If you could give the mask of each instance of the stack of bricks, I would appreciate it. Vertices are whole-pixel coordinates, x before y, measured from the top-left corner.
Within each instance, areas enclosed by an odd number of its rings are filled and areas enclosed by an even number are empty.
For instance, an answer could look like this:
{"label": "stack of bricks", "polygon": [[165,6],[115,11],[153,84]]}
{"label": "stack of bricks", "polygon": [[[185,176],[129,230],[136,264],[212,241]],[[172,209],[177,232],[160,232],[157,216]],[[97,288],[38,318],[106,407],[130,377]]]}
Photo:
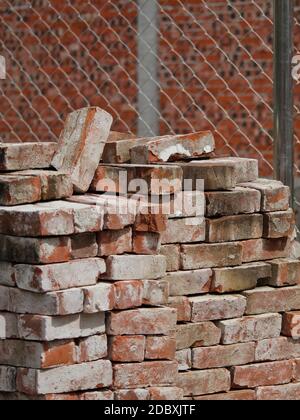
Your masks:
{"label": "stack of bricks", "polygon": [[225,399],[229,400],[300,399],[300,262],[290,257],[294,234],[294,214],[289,208],[290,190],[279,182],[259,179],[257,161],[248,159],[214,157],[214,136],[207,132],[150,139],[129,139],[126,134],[110,133],[112,118],[99,108],[87,108],[69,115],[58,144],[36,144],[0,145],[0,352],[0,399],[83,400],[182,400]]}

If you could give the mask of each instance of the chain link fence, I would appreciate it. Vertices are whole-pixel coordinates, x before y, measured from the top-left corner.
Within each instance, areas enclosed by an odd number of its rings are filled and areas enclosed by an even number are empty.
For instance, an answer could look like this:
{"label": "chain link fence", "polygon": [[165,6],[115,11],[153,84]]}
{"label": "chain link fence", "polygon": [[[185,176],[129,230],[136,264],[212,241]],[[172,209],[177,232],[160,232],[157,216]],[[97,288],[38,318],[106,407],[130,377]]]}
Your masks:
{"label": "chain link fence", "polygon": [[[262,176],[273,176],[273,29],[272,0],[83,0],[0,0],[0,55],[5,56],[7,68],[6,80],[0,80],[1,108],[0,134],[3,141],[47,141],[57,139],[67,113],[80,107],[95,105],[104,108],[114,116],[114,129],[141,135],[150,134],[183,133],[205,129],[213,130],[216,137],[218,153],[258,158]],[[300,103],[296,107],[296,172],[300,175]],[[300,21],[296,19],[296,39],[300,34]],[[296,0],[296,11],[300,11],[300,1]]]}

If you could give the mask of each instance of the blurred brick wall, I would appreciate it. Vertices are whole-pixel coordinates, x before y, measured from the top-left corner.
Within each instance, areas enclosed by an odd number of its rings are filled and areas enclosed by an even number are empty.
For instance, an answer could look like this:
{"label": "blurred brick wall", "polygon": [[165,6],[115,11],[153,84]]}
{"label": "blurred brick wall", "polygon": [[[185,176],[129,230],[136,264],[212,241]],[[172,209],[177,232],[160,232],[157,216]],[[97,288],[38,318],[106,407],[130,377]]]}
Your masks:
{"label": "blurred brick wall", "polygon": [[[89,105],[97,105],[106,109],[115,116],[114,130],[137,132],[137,45],[136,41],[137,15],[136,2],[131,0],[93,0],[89,2],[80,0],[31,0],[31,8],[24,6],[24,0],[0,0],[0,41],[5,47],[1,53],[8,59],[8,80],[0,82],[2,96],[0,129],[2,140],[10,141],[54,140],[60,133],[63,119],[70,110]],[[162,134],[169,132],[168,125],[177,133],[209,128],[215,132],[220,153],[228,153],[259,158],[263,175],[272,175],[272,83],[272,54],[267,47],[272,48],[272,0],[256,0],[257,8],[250,1],[232,0],[233,9],[224,0],[161,0],[159,54],[161,62],[158,75],[161,88],[160,101],[162,117],[160,127]],[[300,136],[300,119],[296,119],[296,127]],[[14,10],[8,6],[13,3]]]}

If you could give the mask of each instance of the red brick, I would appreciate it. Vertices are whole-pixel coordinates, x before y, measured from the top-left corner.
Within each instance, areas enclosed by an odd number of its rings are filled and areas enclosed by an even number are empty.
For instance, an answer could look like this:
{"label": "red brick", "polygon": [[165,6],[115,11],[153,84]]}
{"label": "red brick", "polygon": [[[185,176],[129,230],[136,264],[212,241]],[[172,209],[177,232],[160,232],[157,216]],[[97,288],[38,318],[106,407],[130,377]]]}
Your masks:
{"label": "red brick", "polygon": [[168,221],[167,215],[163,214],[151,214],[151,210],[150,209],[148,214],[138,214],[135,222],[134,229],[137,232],[147,232],[160,233],[165,231],[167,227],[167,219]]}
{"label": "red brick", "polygon": [[99,232],[97,235],[97,241],[99,245],[99,256],[103,256],[118,255],[126,253],[132,253],[132,228],[128,227],[122,230],[118,230],[110,231],[110,230]]}
{"label": "red brick", "polygon": [[237,295],[216,296],[212,295],[208,295],[204,296],[200,296],[194,297],[189,298],[190,303],[192,308],[192,322],[200,322],[205,321],[225,319],[236,318],[243,316],[246,306],[246,300],[243,296]]}
{"label": "red brick", "polygon": [[192,369],[192,350],[190,349],[184,349],[182,350],[176,351],[176,360],[178,363],[178,368],[179,372],[186,371],[188,371]]}
{"label": "red brick", "polygon": [[[151,139],[137,139],[137,143],[130,150],[131,159],[132,163],[136,163],[143,164],[163,162],[183,160],[191,160],[190,159],[204,156],[214,151],[215,143],[212,132],[198,132],[196,133],[181,135],[171,135],[160,137],[155,137]],[[139,142],[143,143],[140,146]]]}
{"label": "red brick", "polygon": [[289,256],[291,244],[290,241],[285,238],[279,239],[260,239],[244,241],[241,243],[243,248],[242,257],[242,262],[251,262],[269,260],[280,258],[285,258]]}
{"label": "red brick", "polygon": [[138,334],[149,335],[168,335],[175,329],[177,320],[176,311],[170,308],[142,308],[134,310],[118,312],[112,312],[108,314],[107,325],[107,330],[109,335],[134,335]]}
{"label": "red brick", "polygon": [[215,368],[228,367],[240,365],[244,365],[255,362],[255,343],[247,343],[245,344],[237,344],[224,346],[220,346],[204,348],[197,348],[192,350],[192,365],[193,369],[208,369]]}
{"label": "red brick", "polygon": [[63,170],[70,174],[76,191],[82,193],[87,191],[92,181],[93,177],[103,153],[105,143],[109,135],[112,119],[111,115],[99,108],[93,107],[82,109],[69,114],[66,120],[64,128],[59,140],[58,150],[52,161],[52,166],[58,170]]}
{"label": "red brick", "polygon": [[79,234],[71,236],[71,249],[72,247],[71,253],[72,259],[81,259],[97,257],[98,253],[98,246],[95,233],[82,233],[84,234]]}
{"label": "red brick", "polygon": [[300,309],[300,286],[294,286],[296,287],[291,287],[276,289],[268,287],[263,287],[259,288],[249,291],[243,293],[247,300],[246,315],[252,315],[273,312],[283,312]]}
{"label": "red brick", "polygon": [[110,337],[108,346],[109,352],[109,359],[115,362],[141,362],[145,359],[145,354],[146,338],[143,336],[117,336],[115,337]]}
{"label": "red brick", "polygon": [[177,312],[177,322],[190,322],[191,320],[191,306],[190,302],[188,298],[184,296],[180,296],[176,297],[170,297],[168,301],[168,305],[170,308],[174,308]]}
{"label": "red brick", "polygon": [[255,159],[244,158],[234,157],[225,157],[223,158],[219,157],[217,158],[208,160],[210,164],[224,164],[233,165],[235,169],[236,178],[238,183],[254,181],[258,179],[258,161]]}
{"label": "red brick", "polygon": [[15,267],[13,264],[6,262],[0,262],[0,270],[1,274],[0,279],[0,285],[9,286],[13,287],[16,286],[16,278]]}
{"label": "red brick", "polygon": [[55,152],[57,149],[57,144],[52,142],[45,143],[24,143],[0,144],[0,171],[10,171],[28,169],[42,168],[46,168],[50,167],[51,161]]}
{"label": "red brick", "polygon": [[162,337],[156,336],[148,336],[146,339],[146,346],[145,359],[152,360],[171,360],[171,361],[175,359],[176,345],[176,340],[171,337],[160,336]]}
{"label": "red brick", "polygon": [[295,360],[294,365],[294,372],[293,379],[297,382],[299,382],[300,380],[300,359],[296,359],[298,360]]}
{"label": "red brick", "polygon": [[225,243],[223,244],[210,244],[188,245],[182,245],[181,250],[181,264],[183,270],[193,270],[207,268],[237,266],[242,264],[242,247],[241,243]]}
{"label": "red brick", "polygon": [[160,250],[160,254],[166,257],[167,267],[167,272],[172,272],[179,271],[180,269],[180,246],[178,245],[163,245]]}
{"label": "red brick", "polygon": [[263,363],[259,364],[244,366],[235,367],[232,369],[233,381],[233,386],[236,388],[253,388],[261,386],[278,385],[289,383],[292,379],[293,375],[293,361],[285,361],[283,362]]}
{"label": "red brick", "polygon": [[100,335],[96,335],[82,339],[80,340],[78,348],[78,363],[82,363],[94,361],[107,357],[108,353],[107,336],[104,334]]}
{"label": "red brick", "polygon": [[209,395],[204,396],[200,397],[195,397],[194,400],[199,401],[210,401],[208,400],[215,401],[251,401],[256,400],[256,395],[255,391],[247,390],[242,390],[240,391],[236,391],[219,394]]}
{"label": "red brick", "polygon": [[104,149],[103,158],[103,162],[108,163],[115,163],[119,164],[124,163],[130,163],[130,149],[135,145],[137,140],[135,136],[132,135],[127,137],[127,139],[107,142]]}
{"label": "red brick", "polygon": [[156,256],[148,255],[150,256],[138,255],[125,255],[123,256],[111,256],[107,258],[107,273],[102,277],[109,280],[136,280],[151,279],[155,280],[165,276],[166,272],[166,261],[164,256]]}
{"label": "red brick", "polygon": [[178,387],[183,389],[184,396],[197,396],[216,393],[229,391],[230,389],[231,380],[229,371],[225,369],[210,369],[212,370],[194,371],[183,373],[179,373],[179,379],[177,385]]}
{"label": "red brick", "polygon": [[154,388],[149,388],[150,398],[150,400],[158,401],[162,400],[163,401],[179,401],[183,400],[183,392],[180,388],[172,387],[152,387]]}
{"label": "red brick", "polygon": [[283,315],[283,322],[282,331],[283,335],[284,335],[288,337],[292,337],[295,339],[299,339],[300,337],[300,311],[296,312],[288,312]]}
{"label": "red brick", "polygon": [[282,212],[273,212],[264,214],[264,231],[263,236],[266,238],[278,238],[289,237],[293,235],[295,227],[295,215],[292,209]]}
{"label": "red brick", "polygon": [[170,291],[170,296],[184,296],[209,293],[210,289],[212,277],[212,270],[208,269],[202,269],[204,270],[186,271],[180,271],[172,273],[168,273],[164,280],[169,283]]}
{"label": "red brick", "polygon": [[125,401],[145,401],[150,399],[148,398],[150,398],[148,389],[138,388],[140,389],[121,390],[117,390],[114,394],[115,400],[120,401],[124,400]]}
{"label": "red brick", "polygon": [[286,401],[290,400],[291,401],[300,400],[300,384],[289,384],[285,385],[277,386],[262,387],[257,389],[257,400],[276,401],[274,400],[282,401]]}
{"label": "red brick", "polygon": [[263,234],[263,215],[252,214],[254,215],[247,215],[227,216],[219,218],[213,219],[207,219],[206,231],[206,239],[208,242],[215,243],[227,242],[261,238]]}
{"label": "red brick", "polygon": [[177,362],[162,361],[160,362],[145,362],[137,364],[122,364],[114,366],[114,387],[118,389],[127,388],[173,385],[176,383],[177,375]]}
{"label": "red brick", "polygon": [[220,343],[221,335],[221,329],[217,328],[215,324],[211,322],[204,322],[202,323],[198,323],[182,324],[177,326],[176,332],[176,336],[177,350],[180,350],[192,347],[212,346],[216,345]]}
{"label": "red brick", "polygon": [[133,252],[137,254],[152,255],[158,254],[160,250],[161,244],[161,236],[159,233],[147,232],[135,232],[133,236]]}
{"label": "red brick", "polygon": [[12,392],[16,391],[16,377],[17,371],[14,367],[4,366],[0,366],[0,392]]}
{"label": "red brick", "polygon": [[256,348],[256,361],[260,362],[261,361],[273,361],[280,360],[291,359],[295,357],[300,357],[300,345],[299,341],[294,340],[283,337],[271,339],[260,341],[258,342]]}
{"label": "red brick", "polygon": [[114,286],[110,283],[99,282],[97,285],[85,287],[83,289],[84,299],[83,312],[88,314],[109,311],[115,307],[115,303]]}
{"label": "red brick", "polygon": [[162,244],[190,243],[196,242],[200,242],[205,241],[205,219],[202,217],[197,217],[195,218],[173,219],[168,220],[167,225],[166,231],[162,233]]}
{"label": "red brick", "polygon": [[295,260],[286,258],[288,259],[281,259],[270,261],[269,263],[272,269],[272,274],[269,278],[264,281],[264,285],[267,285],[276,287],[291,286],[295,285],[300,284],[300,264],[299,260]]}
{"label": "red brick", "polygon": [[17,205],[37,202],[41,200],[41,182],[39,177],[30,176],[10,175],[0,176],[0,206],[12,206]]}
{"label": "red brick", "polygon": [[123,281],[114,283],[115,307],[115,309],[120,310],[129,309],[134,308],[141,307],[143,303],[143,293],[144,289],[142,281]]}

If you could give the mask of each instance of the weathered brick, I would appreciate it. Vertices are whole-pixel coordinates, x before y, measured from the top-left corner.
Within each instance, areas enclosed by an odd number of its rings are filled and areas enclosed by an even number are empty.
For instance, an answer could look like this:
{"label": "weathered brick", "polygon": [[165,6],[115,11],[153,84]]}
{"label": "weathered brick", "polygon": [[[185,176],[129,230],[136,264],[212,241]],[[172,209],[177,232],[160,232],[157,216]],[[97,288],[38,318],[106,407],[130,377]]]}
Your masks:
{"label": "weathered brick", "polygon": [[177,350],[186,349],[191,347],[212,346],[216,345],[220,343],[221,335],[221,329],[217,328],[215,324],[211,322],[206,322],[202,323],[194,323],[178,325],[176,331],[176,336]]}
{"label": "weathered brick", "polygon": [[208,242],[215,243],[227,242],[261,238],[263,234],[263,215],[253,214],[251,215],[245,215],[227,216],[219,218],[213,219],[207,219],[206,228],[206,239]]}
{"label": "weathered brick", "polygon": [[36,238],[29,238],[1,235],[0,235],[0,259],[6,261],[10,261],[18,263],[39,264],[47,264],[65,262],[71,258],[71,242],[69,237],[58,237]]}
{"label": "weathered brick", "polygon": [[[205,131],[190,134],[178,135],[171,135],[149,139],[138,139],[136,145],[130,149],[131,162],[137,164],[143,164],[163,162],[182,160],[190,160],[190,159],[204,156],[214,151],[215,147],[215,142],[212,132]],[[142,145],[138,143],[142,140]],[[147,141],[146,145],[143,140]]]}
{"label": "weathered brick", "polygon": [[285,361],[281,362],[264,363],[245,366],[234,367],[232,368],[233,386],[236,388],[253,388],[261,386],[276,385],[284,384],[288,383],[292,380],[293,374],[293,361]]}
{"label": "weathered brick", "polygon": [[18,317],[16,314],[4,312],[0,312],[0,339],[4,339],[17,338],[19,337],[18,326]]}
{"label": "weathered brick", "polygon": [[82,339],[79,343],[78,348],[78,363],[82,363],[86,362],[95,361],[106,357],[108,354],[107,336],[104,334],[100,335],[96,335]]}
{"label": "weathered brick", "polygon": [[17,375],[17,387],[20,392],[31,395],[41,394],[42,395],[51,393],[56,394],[67,392],[104,388],[110,386],[112,383],[112,371],[111,362],[107,360],[102,360],[98,361],[76,365],[60,367],[48,370],[19,369]]}
{"label": "weathered brick", "polygon": [[212,284],[212,291],[216,293],[224,293],[242,291],[249,289],[252,289],[256,287],[259,279],[263,279],[271,277],[271,267],[269,264],[261,263],[252,263],[248,264],[245,264],[239,267],[230,268],[214,269],[214,272]]}
{"label": "weathered brick", "polygon": [[229,216],[241,214],[246,214],[259,213],[261,209],[261,196],[260,192],[254,189],[246,188],[241,188],[237,187],[232,191],[214,191],[205,193],[206,201],[206,217],[212,217]]}
{"label": "weathered brick", "polygon": [[123,281],[114,283],[115,307],[115,309],[120,310],[141,307],[143,303],[143,297],[144,287],[143,282],[139,281]]}
{"label": "weathered brick", "polygon": [[109,359],[115,362],[140,362],[144,361],[145,355],[146,340],[145,336],[139,335],[131,336],[120,336],[110,337],[108,345],[109,355]]}
{"label": "weathered brick", "polygon": [[170,308],[141,308],[141,309],[126,311],[109,313],[107,319],[107,333],[110,335],[137,335],[141,334],[146,335],[168,335],[175,329],[177,321],[177,316],[176,311]]}
{"label": "weathered brick", "polygon": [[82,234],[73,235],[70,239],[71,241],[71,258],[76,260],[77,259],[81,259],[97,257],[98,253],[98,246],[96,237],[96,233],[84,233]]}
{"label": "weathered brick", "polygon": [[168,215],[169,219],[178,218],[186,218],[205,217],[205,195],[204,191],[196,190],[198,191],[188,191],[185,185],[185,179],[184,181],[184,191],[181,191],[170,197],[165,197],[165,203],[163,200],[163,211]]}
{"label": "weathered brick", "polygon": [[0,364],[22,367],[41,369],[45,369],[62,365],[70,365],[76,363],[76,347],[73,341],[56,341],[52,343],[44,343],[32,342],[21,340],[4,340],[0,342]]}
{"label": "weathered brick", "polygon": [[165,276],[166,272],[166,262],[165,257],[161,256],[123,255],[125,256],[112,256],[108,257],[107,262],[107,273],[102,277],[109,280],[129,280],[158,279]]}
{"label": "weathered brick", "polygon": [[184,296],[209,293],[210,289],[212,277],[212,270],[208,269],[202,269],[204,270],[186,271],[180,271],[172,273],[168,273],[166,277],[162,280],[169,282],[169,288],[170,296]]}
{"label": "weathered brick", "polygon": [[119,390],[115,391],[114,395],[114,399],[118,401],[122,400],[127,401],[145,401],[150,399],[150,397],[148,389],[139,388],[137,389],[123,390]]}
{"label": "weathered brick", "polygon": [[1,260],[0,265],[0,285],[9,286],[15,287],[16,283],[15,268],[13,264],[6,262],[2,262]]}
{"label": "weathered brick", "polygon": [[71,197],[73,193],[73,186],[71,178],[68,174],[63,171],[45,170],[28,170],[15,173],[20,176],[24,176],[30,177],[34,176],[40,178],[41,188],[41,197],[42,201],[46,201],[57,200]]}
{"label": "weathered brick", "polygon": [[170,244],[172,245],[165,245],[161,246],[160,250],[160,254],[166,257],[167,268],[167,272],[175,272],[180,270],[180,246],[178,245],[174,245]]}
{"label": "weathered brick", "polygon": [[43,265],[17,265],[14,267],[17,286],[21,289],[39,293],[43,293],[78,287],[97,285],[96,284],[101,274],[105,273],[106,267],[104,260],[97,258],[90,258],[88,259],[70,261],[67,263]]}
{"label": "weathered brick", "polygon": [[246,300],[243,296],[235,295],[218,296],[210,295],[202,296],[193,297],[189,298],[192,309],[192,322],[200,322],[205,321],[225,319],[236,318],[243,316],[246,306]]}
{"label": "weathered brick", "polygon": [[276,338],[280,336],[282,321],[281,315],[277,314],[267,314],[265,315],[261,315],[230,320],[217,322],[217,326],[221,329],[222,335],[221,341],[223,345],[227,345],[241,342],[241,343],[245,342],[258,341],[271,338]]}
{"label": "weathered brick", "polygon": [[291,242],[285,238],[278,239],[259,239],[249,240],[241,242],[242,248],[243,248],[242,255],[242,263],[269,260],[280,258],[284,258],[289,257],[291,245]]}
{"label": "weathered brick", "polygon": [[290,192],[289,188],[283,185],[280,181],[276,181],[267,179],[259,179],[254,182],[243,183],[239,186],[254,189],[260,191],[262,196],[261,211],[264,212],[281,211],[288,210],[289,206]]}
{"label": "weathered brick", "polygon": [[116,166],[112,165],[101,164],[96,171],[91,186],[91,191],[98,192],[105,192],[125,194],[126,193],[140,193],[147,195],[150,193],[157,195],[168,194],[173,194],[182,190],[182,171],[180,167],[173,165],[120,165]]}
{"label": "weathered brick", "polygon": [[283,335],[287,336],[288,337],[292,337],[296,339],[300,339],[300,311],[296,311],[298,312],[288,312],[283,315],[283,320],[282,331]]}
{"label": "weathered brick", "polygon": [[258,362],[265,361],[275,361],[280,360],[291,359],[296,357],[300,357],[300,342],[295,340],[289,339],[285,337],[278,337],[280,338],[269,339],[258,342],[256,348],[255,360]]}
{"label": "weathered brick", "polygon": [[269,278],[264,280],[263,284],[275,287],[291,286],[295,285],[300,284],[300,264],[299,260],[295,260],[287,258],[288,259],[281,259],[270,261],[269,263],[271,266],[272,274]]}
{"label": "weathered brick", "polygon": [[112,143],[124,140],[132,139],[134,142],[134,140],[136,137],[136,136],[130,133],[126,133],[114,131],[110,131],[110,133],[106,144],[105,147],[109,144],[107,143]]}
{"label": "weathered brick", "polygon": [[216,393],[221,392],[225,392],[230,390],[231,380],[229,371],[225,369],[214,369],[210,370],[198,371],[194,371],[183,373],[179,373],[179,377],[177,385],[178,387],[183,389],[184,396],[197,396]]}
{"label": "weathered brick", "polygon": [[157,214],[151,213],[151,209],[150,208],[148,214],[138,214],[135,222],[134,229],[137,232],[147,232],[160,233],[165,231],[167,227],[167,222],[168,218],[166,214],[159,213]]}
{"label": "weathered brick", "polygon": [[137,254],[151,255],[155,255],[159,253],[161,245],[161,236],[159,233],[149,232],[135,232],[133,236],[133,252]]}
{"label": "weathered brick", "polygon": [[56,315],[65,315],[79,313],[83,311],[83,293],[81,289],[77,288],[69,289],[64,291],[52,292],[45,294],[38,294],[4,286],[0,286],[0,310],[24,314]]}
{"label": "weathered brick", "polygon": [[132,228],[128,227],[122,230],[106,231],[99,232],[97,235],[97,241],[99,245],[99,256],[103,256],[118,255],[126,253],[132,253]]}
{"label": "weathered brick", "polygon": [[[15,401],[15,400],[20,401],[80,401],[106,401],[114,399],[114,395],[112,391],[98,391],[94,392],[83,392],[56,394],[50,394],[35,396],[27,395],[20,393],[13,393],[7,394],[6,398],[4,397],[5,401],[9,397],[10,400]],[[0,401],[2,397],[0,393]]]}
{"label": "weathered brick", "polygon": [[19,317],[18,325],[19,337],[30,341],[49,341],[85,337],[105,333],[105,318],[104,313],[98,313],[96,314],[83,314],[55,317],[35,315],[23,315]]}
{"label": "weathered brick", "polygon": [[190,243],[197,242],[205,241],[205,219],[201,217],[197,218],[172,219],[168,220],[167,225],[166,231],[162,233],[162,244]]}
{"label": "weathered brick", "polygon": [[141,283],[143,283],[143,304],[145,305],[154,306],[165,305],[168,303],[169,293],[169,286],[168,282],[160,280],[161,281],[155,280],[145,280]]}
{"label": "weathered brick", "polygon": [[207,191],[230,190],[236,187],[237,181],[237,175],[235,167],[232,163],[225,163],[216,161],[212,162],[209,159],[204,161],[200,161],[188,163],[187,164],[181,163],[180,165],[183,170],[183,178],[186,180],[191,180],[191,190],[198,190],[203,188],[203,180],[204,182],[204,190]]}
{"label": "weathered brick", "polygon": [[257,400],[276,401],[276,400],[281,401],[285,401],[292,400],[290,401],[300,400],[300,382],[295,384],[290,384],[277,386],[261,387],[257,389]]}
{"label": "weathered brick", "polygon": [[118,163],[116,164],[126,163],[130,162],[130,149],[136,145],[137,138],[132,135],[128,135],[126,139],[120,140],[119,139],[112,141],[108,141],[105,146],[103,155],[102,160],[106,163]]}
{"label": "weathered brick", "polygon": [[187,245],[182,245],[181,250],[181,264],[183,270],[192,270],[205,268],[238,266],[242,264],[242,247],[241,243],[224,243],[222,244],[209,244]]}
{"label": "weathered brick", "polygon": [[187,371],[192,369],[192,350],[190,349],[184,349],[176,352],[176,360],[178,363],[178,368],[179,372],[182,372]]}
{"label": "weathered brick", "polygon": [[254,159],[235,157],[227,157],[221,158],[219,157],[214,159],[210,159],[210,163],[217,163],[232,164],[235,168],[236,175],[238,183],[249,182],[254,181],[258,179],[259,172],[258,167],[258,160]]}
{"label": "weathered brick", "polygon": [[84,299],[83,310],[84,313],[95,313],[109,311],[113,309],[115,305],[114,288],[111,283],[107,283],[101,282],[96,285],[83,288]]}
{"label": "weathered brick", "polygon": [[300,359],[298,359],[294,361],[294,366],[293,379],[297,382],[299,382],[300,380]]}
{"label": "weathered brick", "polygon": [[191,305],[189,300],[188,297],[183,296],[180,296],[176,297],[170,297],[168,300],[168,306],[171,308],[175,309],[177,312],[177,322],[190,322],[191,320]]}
{"label": "weathered brick", "polygon": [[244,365],[255,362],[255,343],[247,343],[245,344],[238,344],[223,346],[219,346],[204,348],[197,348],[192,350],[192,365],[193,369],[208,369],[215,368],[228,367],[240,365]]}
{"label": "weathered brick", "polygon": [[14,367],[4,366],[0,366],[0,391],[3,392],[12,392],[16,391],[16,375],[17,371]]}
{"label": "weathered brick", "polygon": [[10,175],[0,176],[0,206],[11,206],[23,204],[32,203],[40,201],[42,197],[41,192],[41,183],[39,177],[30,176]]}
{"label": "weathered brick", "polygon": [[183,393],[182,389],[174,387],[151,387],[153,388],[149,388],[150,398],[150,400],[159,401],[161,400],[166,401],[179,401],[183,400]]}
{"label": "weathered brick", "polygon": [[268,287],[263,287],[259,288],[249,291],[243,293],[247,300],[246,315],[252,315],[273,312],[283,312],[300,309],[300,286],[296,286],[294,287],[289,287],[277,289],[272,288]]}
{"label": "weathered brick", "polygon": [[37,143],[2,143],[0,146],[0,171],[10,171],[27,169],[44,168],[50,167],[53,156],[57,149],[57,144],[53,142],[41,143],[35,142]]}
{"label": "weathered brick", "polygon": [[99,108],[93,107],[82,109],[69,114],[65,123],[64,129],[59,139],[58,150],[52,161],[52,166],[58,170],[63,170],[70,174],[76,191],[82,193],[87,191],[90,185],[103,153],[105,143],[109,135],[111,125],[113,120],[111,115]]}
{"label": "weathered brick", "polygon": [[145,359],[152,360],[171,360],[171,361],[175,359],[176,346],[176,342],[175,338],[163,336],[148,336],[146,339]]}
{"label": "weathered brick", "polygon": [[294,211],[291,209],[287,211],[277,212],[273,212],[264,214],[264,229],[263,236],[266,238],[277,238],[290,237],[294,233],[295,227],[295,216]]}
{"label": "weathered brick", "polygon": [[162,361],[160,362],[145,362],[137,364],[122,364],[114,366],[114,387],[118,389],[127,388],[145,387],[152,386],[159,386],[172,385],[176,383],[177,373],[177,362]]}
{"label": "weathered brick", "polygon": [[234,391],[225,393],[210,395],[203,396],[199,397],[195,397],[194,400],[203,401],[210,401],[208,400],[215,401],[251,401],[256,400],[256,395],[255,391],[249,390],[242,390],[240,391]]}

